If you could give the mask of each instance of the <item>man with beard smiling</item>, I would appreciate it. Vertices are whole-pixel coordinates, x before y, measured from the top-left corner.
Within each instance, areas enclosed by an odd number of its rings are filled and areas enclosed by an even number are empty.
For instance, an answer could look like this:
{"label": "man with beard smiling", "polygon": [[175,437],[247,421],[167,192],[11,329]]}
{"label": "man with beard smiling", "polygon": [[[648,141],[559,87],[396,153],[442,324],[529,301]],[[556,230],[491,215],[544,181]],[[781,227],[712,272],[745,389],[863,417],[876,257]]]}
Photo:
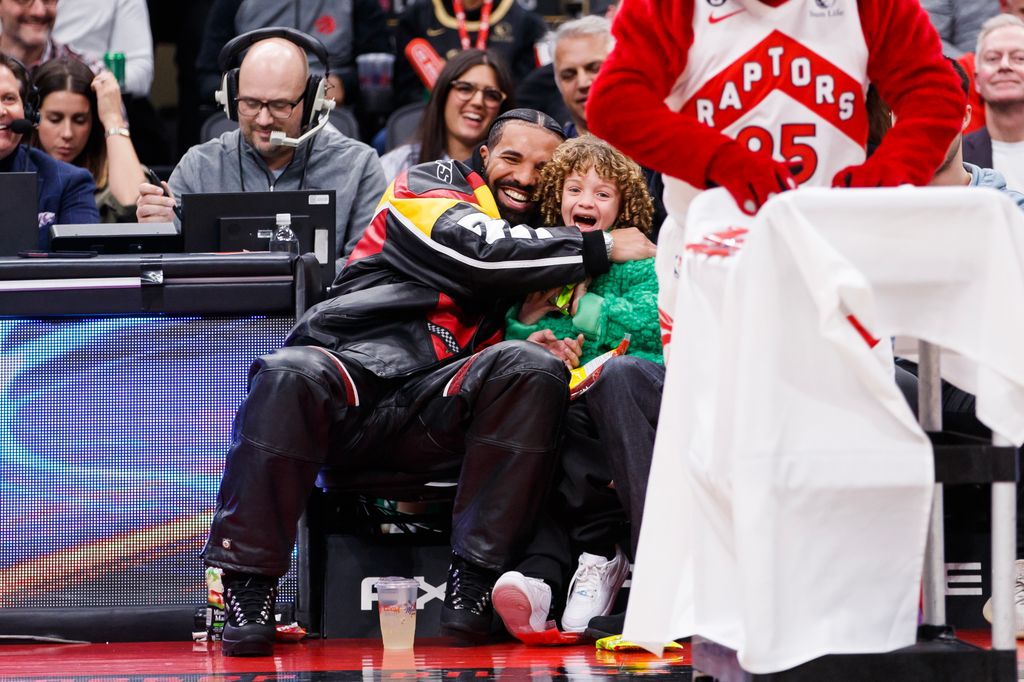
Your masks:
{"label": "man with beard smiling", "polygon": [[239,129],[189,149],[172,173],[168,183],[171,196],[164,196],[162,188],[146,183],[141,184],[136,216],[140,222],[174,222],[175,197],[185,193],[265,191],[307,189],[336,190],[336,259],[346,255],[352,250],[372,216],[374,207],[386,188],[386,181],[377,155],[368,145],[344,136],[329,125],[296,147],[270,144],[272,132],[283,131],[287,137],[296,138],[302,133],[303,111],[313,103],[302,101],[309,75],[306,53],[297,45],[283,38],[271,38],[254,43],[242,61],[238,74],[237,105]]}
{"label": "man with beard smiling", "polygon": [[26,65],[30,70],[42,63],[51,59],[64,56],[79,57],[68,48],[53,40],[51,34],[56,18],[57,0],[0,0],[0,52],[12,56]]}
{"label": "man with beard smiling", "polygon": [[558,123],[540,112],[517,108],[497,118],[481,154],[486,180],[460,161],[440,161],[416,165],[396,178],[334,287],[334,297],[310,309],[291,332],[283,349],[257,359],[249,373],[249,393],[238,412],[204,560],[223,569],[227,618],[223,639],[226,655],[268,655],[272,652],[274,603],[277,579],[287,571],[298,521],[320,468],[418,473],[459,470],[452,525],[452,557],[441,621],[443,631],[472,642],[487,636],[492,622],[491,588],[535,518],[556,466],[557,442],[568,399],[568,373],[560,357],[534,342],[502,342],[506,310],[515,298],[605,272],[614,263],[653,256],[654,247],[637,228],[620,228],[613,241],[601,232],[583,233],[574,228],[533,228],[519,222],[537,217],[532,195],[541,168],[564,137]]}

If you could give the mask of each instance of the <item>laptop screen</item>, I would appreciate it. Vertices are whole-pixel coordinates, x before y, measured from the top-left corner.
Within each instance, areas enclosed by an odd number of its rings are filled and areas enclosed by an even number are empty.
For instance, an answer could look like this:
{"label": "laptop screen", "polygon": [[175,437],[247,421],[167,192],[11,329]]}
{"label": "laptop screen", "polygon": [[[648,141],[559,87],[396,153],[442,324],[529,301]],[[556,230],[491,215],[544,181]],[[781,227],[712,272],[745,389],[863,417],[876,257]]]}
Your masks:
{"label": "laptop screen", "polygon": [[46,248],[46,244],[41,242],[41,234],[38,224],[37,174],[33,172],[0,172],[0,256],[16,256],[19,251]]}

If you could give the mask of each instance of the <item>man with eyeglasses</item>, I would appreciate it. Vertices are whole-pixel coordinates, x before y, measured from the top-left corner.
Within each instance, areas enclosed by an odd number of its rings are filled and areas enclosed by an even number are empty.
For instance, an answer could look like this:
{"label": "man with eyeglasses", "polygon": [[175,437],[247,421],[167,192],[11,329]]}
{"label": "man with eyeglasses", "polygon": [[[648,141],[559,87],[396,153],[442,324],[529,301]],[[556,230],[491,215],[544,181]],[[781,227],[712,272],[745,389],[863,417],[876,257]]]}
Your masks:
{"label": "man with eyeglasses", "polygon": [[19,60],[31,70],[37,65],[55,58],[67,56],[79,58],[70,48],[53,40],[52,31],[57,16],[57,0],[0,0],[0,51]]}
{"label": "man with eyeglasses", "polygon": [[347,255],[358,241],[386,187],[386,181],[377,155],[369,146],[343,135],[329,126],[295,146],[271,144],[271,133],[282,132],[287,138],[298,138],[302,133],[303,110],[312,103],[302,101],[309,73],[307,57],[297,45],[281,38],[274,38],[254,43],[240,65],[236,100],[239,128],[190,149],[175,168],[167,184],[172,196],[165,196],[162,188],[148,183],[141,184],[136,216],[140,222],[173,222],[176,198],[186,193],[229,192],[311,189],[335,189],[337,218],[336,259]]}

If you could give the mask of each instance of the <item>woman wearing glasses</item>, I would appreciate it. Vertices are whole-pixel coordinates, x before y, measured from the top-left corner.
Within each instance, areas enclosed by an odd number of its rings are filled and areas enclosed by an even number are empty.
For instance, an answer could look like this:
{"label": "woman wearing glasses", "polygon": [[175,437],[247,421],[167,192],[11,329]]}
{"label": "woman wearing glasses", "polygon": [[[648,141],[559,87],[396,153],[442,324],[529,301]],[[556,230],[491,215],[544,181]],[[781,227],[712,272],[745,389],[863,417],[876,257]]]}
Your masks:
{"label": "woman wearing glasses", "polygon": [[145,174],[132,143],[123,114],[120,88],[112,73],[105,71],[94,77],[90,68],[74,58],[64,57],[47,62],[37,69],[33,79],[40,100],[40,121],[32,143],[54,158],[86,169],[93,175],[97,189],[95,198],[102,222],[131,222],[135,220],[135,205]]}
{"label": "woman wearing glasses", "polygon": [[473,154],[474,148],[485,139],[492,122],[500,113],[513,108],[511,75],[503,62],[490,51],[470,49],[461,52],[449,59],[439,75],[428,101],[415,138],[410,142],[394,149],[383,156],[381,162],[389,183],[402,171],[412,165],[437,160],[468,160]]}

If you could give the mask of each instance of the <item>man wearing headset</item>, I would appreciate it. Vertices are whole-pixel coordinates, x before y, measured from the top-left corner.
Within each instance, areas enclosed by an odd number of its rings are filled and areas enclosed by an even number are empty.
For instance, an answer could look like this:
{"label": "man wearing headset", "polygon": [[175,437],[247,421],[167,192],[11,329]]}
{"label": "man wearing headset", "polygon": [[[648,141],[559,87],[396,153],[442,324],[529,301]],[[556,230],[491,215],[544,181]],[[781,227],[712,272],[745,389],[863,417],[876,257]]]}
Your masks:
{"label": "man wearing headset", "polygon": [[[230,117],[237,117],[240,128],[189,149],[172,173],[167,185],[171,196],[165,196],[163,188],[147,183],[141,184],[136,216],[140,222],[173,222],[176,197],[188,193],[315,189],[335,189],[337,214],[336,259],[348,254],[358,241],[387,185],[377,154],[367,145],[347,137],[328,126],[302,140],[303,129],[315,127],[318,116],[327,114],[315,110],[323,96],[318,75],[310,79],[307,55],[296,41],[316,42],[311,38],[291,29],[268,29],[245,34],[226,46],[222,61],[229,61],[254,39],[237,72],[228,72],[218,97]],[[273,133],[284,134],[285,145],[271,140]],[[262,35],[279,35],[260,40]]]}
{"label": "man wearing headset", "polygon": [[[49,228],[51,224],[99,223],[99,216],[94,199],[95,186],[92,176],[87,170],[55,159],[39,149],[21,144],[26,134],[31,133],[34,125],[38,120],[27,71],[21,61],[0,53],[0,172],[33,172],[37,174],[38,202],[38,247],[45,250],[49,244]],[[16,226],[4,225],[1,229],[9,230]]]}

